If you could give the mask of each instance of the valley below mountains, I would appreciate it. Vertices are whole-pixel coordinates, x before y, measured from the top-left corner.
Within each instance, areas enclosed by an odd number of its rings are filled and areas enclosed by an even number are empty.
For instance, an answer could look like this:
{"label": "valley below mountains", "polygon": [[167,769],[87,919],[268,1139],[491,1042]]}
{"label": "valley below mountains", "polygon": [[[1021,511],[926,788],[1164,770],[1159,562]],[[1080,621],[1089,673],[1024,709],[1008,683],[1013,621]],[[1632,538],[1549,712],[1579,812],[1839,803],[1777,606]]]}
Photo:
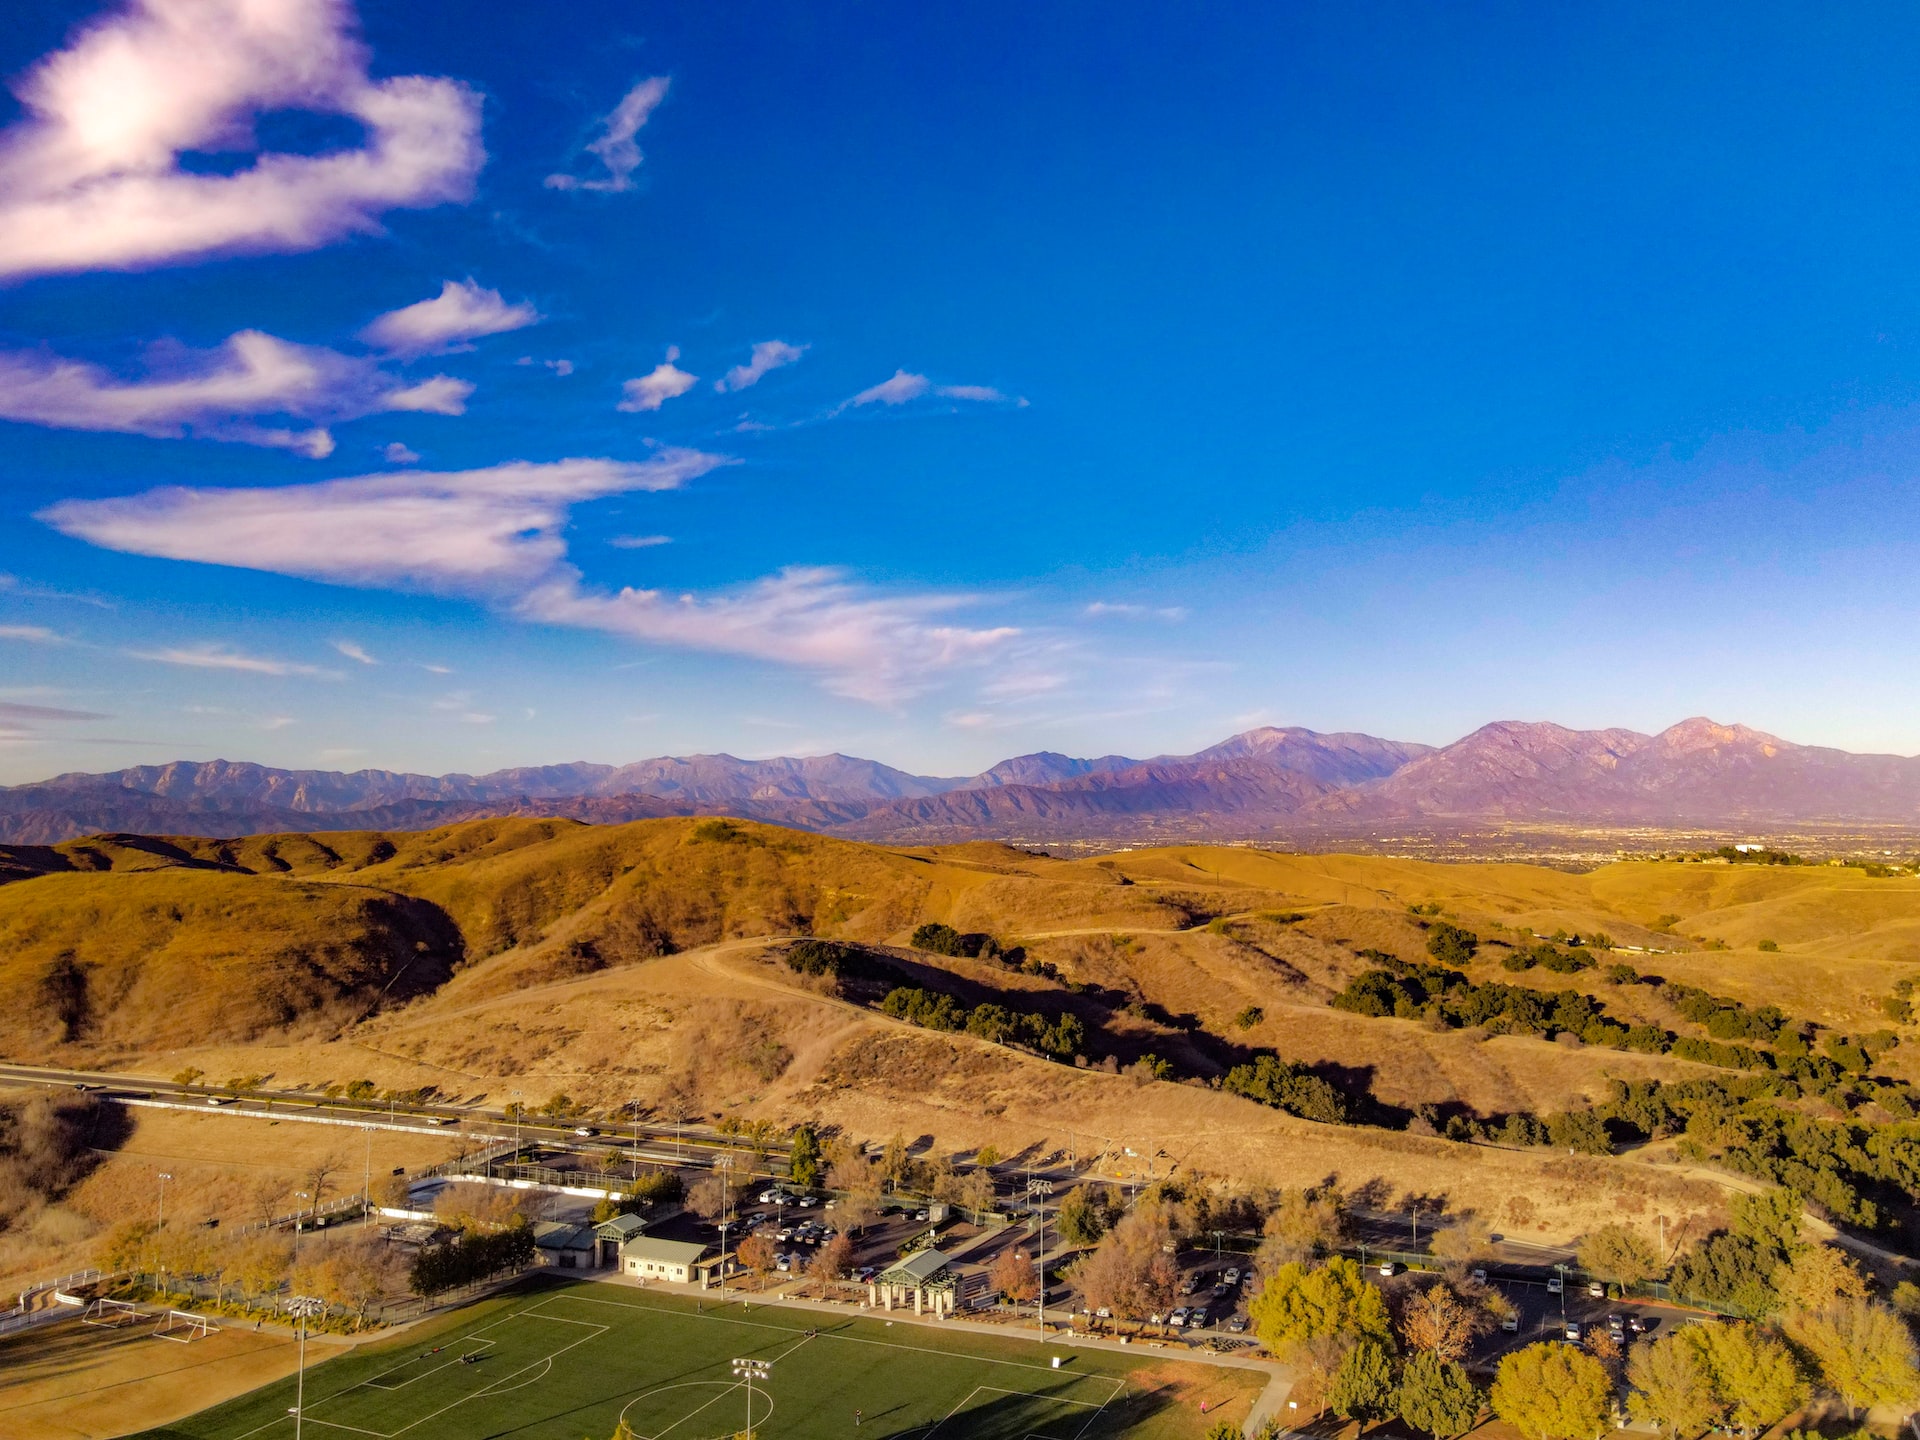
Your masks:
{"label": "valley below mountains", "polygon": [[1920,759],[1800,745],[1740,726],[1694,718],[1651,736],[1624,729],[1579,731],[1548,723],[1494,722],[1445,747],[1294,728],[1256,728],[1189,756],[1079,758],[1045,752],[1008,759],[973,777],[928,777],[845,755],[743,760],[725,754],[658,758],[622,765],[578,763],[508,769],[479,776],[289,770],[236,761],[180,762],[101,773],[75,773],[0,789],[0,844],[50,844],[104,831],[215,837],[316,830],[417,829],[494,816],[561,817],[596,823],[721,814],[870,842],[926,844],[981,840],[1080,846],[1211,840],[1271,842],[1302,848],[1551,849],[1579,831],[1605,832],[1598,849],[1612,849],[1620,831],[1834,830],[1861,844],[1903,848],[1920,830]]}

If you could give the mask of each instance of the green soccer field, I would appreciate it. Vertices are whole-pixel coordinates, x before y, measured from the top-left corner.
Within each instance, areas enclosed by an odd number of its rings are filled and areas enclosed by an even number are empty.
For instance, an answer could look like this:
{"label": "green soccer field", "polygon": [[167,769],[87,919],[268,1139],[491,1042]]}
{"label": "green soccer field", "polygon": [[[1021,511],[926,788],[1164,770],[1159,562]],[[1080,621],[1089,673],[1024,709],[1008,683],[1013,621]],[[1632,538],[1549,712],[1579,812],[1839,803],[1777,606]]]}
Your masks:
{"label": "green soccer field", "polygon": [[[623,1419],[638,1440],[722,1440],[748,1429],[749,1391],[733,1374],[736,1359],[766,1361],[770,1376],[752,1391],[755,1440],[817,1440],[854,1434],[870,1440],[1194,1440],[1217,1418],[1243,1419],[1266,1379],[1262,1372],[965,1333],[957,1330],[808,1311],[700,1302],[610,1283],[546,1285],[475,1305],[443,1321],[308,1369],[304,1434],[312,1440],[469,1440],[508,1436],[534,1440],[609,1440]],[[287,1379],[155,1432],[145,1440],[290,1440],[294,1382]]]}

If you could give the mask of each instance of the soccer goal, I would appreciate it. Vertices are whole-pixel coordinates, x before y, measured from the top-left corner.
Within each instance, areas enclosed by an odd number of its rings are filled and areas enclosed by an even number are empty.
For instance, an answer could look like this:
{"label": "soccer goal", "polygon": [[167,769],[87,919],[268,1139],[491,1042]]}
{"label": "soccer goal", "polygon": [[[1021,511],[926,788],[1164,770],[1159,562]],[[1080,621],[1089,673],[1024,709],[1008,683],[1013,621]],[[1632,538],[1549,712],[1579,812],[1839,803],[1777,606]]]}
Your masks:
{"label": "soccer goal", "polygon": [[130,1302],[106,1298],[96,1298],[88,1304],[81,1318],[85,1324],[113,1327],[118,1327],[133,1323],[142,1318],[135,1305]]}
{"label": "soccer goal", "polygon": [[185,1343],[205,1338],[219,1329],[207,1316],[171,1309],[153,1333],[153,1338],[157,1338]]}

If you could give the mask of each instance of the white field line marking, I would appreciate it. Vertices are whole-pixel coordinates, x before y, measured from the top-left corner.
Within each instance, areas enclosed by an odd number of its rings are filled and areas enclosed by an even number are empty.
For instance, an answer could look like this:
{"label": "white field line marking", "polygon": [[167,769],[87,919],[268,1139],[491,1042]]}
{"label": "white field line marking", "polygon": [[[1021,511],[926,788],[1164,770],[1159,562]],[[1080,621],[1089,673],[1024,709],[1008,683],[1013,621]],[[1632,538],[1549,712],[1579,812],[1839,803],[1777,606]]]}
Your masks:
{"label": "white field line marking", "polygon": [[[559,1356],[606,1333],[611,1327],[544,1314],[536,1308],[529,1308],[504,1317],[483,1329],[491,1329],[515,1319],[538,1318],[581,1327],[593,1332],[557,1349],[486,1386],[462,1396],[390,1432],[382,1432],[315,1417],[311,1412],[316,1407],[308,1406],[307,1422],[317,1425],[374,1437],[378,1440],[391,1440],[465,1403],[491,1394],[504,1393],[543,1378],[551,1371],[553,1361]],[[340,1398],[365,1386],[363,1382],[326,1398],[322,1403]],[[538,1368],[539,1375],[528,1375]]]}
{"label": "white field line marking", "polygon": [[[414,1383],[454,1364],[460,1363],[460,1355],[452,1355],[447,1359],[394,1384],[383,1383],[391,1376],[399,1374],[413,1365],[417,1365],[422,1357],[385,1371],[360,1383],[363,1387],[392,1392],[399,1391]],[[475,1331],[468,1337],[467,1345],[477,1344],[482,1347],[492,1347],[497,1343],[491,1339],[477,1340],[484,1331]],[[466,1353],[473,1353],[470,1348]]]}

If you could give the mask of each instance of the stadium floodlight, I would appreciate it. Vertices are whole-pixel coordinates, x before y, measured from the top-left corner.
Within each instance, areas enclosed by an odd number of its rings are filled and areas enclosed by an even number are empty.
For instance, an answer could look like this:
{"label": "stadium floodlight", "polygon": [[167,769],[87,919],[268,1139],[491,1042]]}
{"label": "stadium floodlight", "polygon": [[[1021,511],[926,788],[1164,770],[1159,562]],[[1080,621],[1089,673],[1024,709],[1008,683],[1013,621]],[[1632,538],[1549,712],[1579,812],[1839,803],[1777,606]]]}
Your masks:
{"label": "stadium floodlight", "polygon": [[304,1417],[304,1352],[308,1323],[311,1317],[325,1312],[326,1303],[318,1297],[303,1295],[292,1295],[284,1303],[285,1311],[299,1319],[299,1353],[296,1404],[293,1410],[296,1423],[295,1436],[297,1440],[301,1436]]}
{"label": "stadium floodlight", "polygon": [[753,1440],[754,1432],[753,1407],[753,1387],[756,1379],[764,1386],[769,1376],[770,1362],[751,1358],[735,1358],[732,1363],[734,1376],[745,1381],[747,1393],[747,1425],[745,1433],[749,1440]]}

